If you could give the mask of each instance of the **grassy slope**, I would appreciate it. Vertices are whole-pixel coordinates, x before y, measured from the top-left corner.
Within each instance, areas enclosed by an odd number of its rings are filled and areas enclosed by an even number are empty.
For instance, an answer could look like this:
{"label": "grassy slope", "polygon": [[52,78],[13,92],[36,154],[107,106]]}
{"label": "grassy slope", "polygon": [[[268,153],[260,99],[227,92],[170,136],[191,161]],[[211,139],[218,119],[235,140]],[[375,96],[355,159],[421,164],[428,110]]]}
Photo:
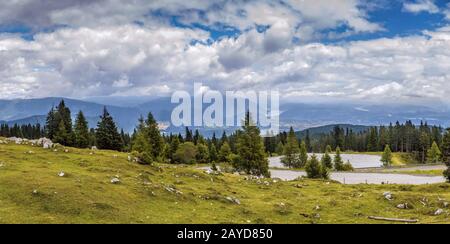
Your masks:
{"label": "grassy slope", "polygon": [[[450,199],[450,184],[423,186],[371,186],[367,185],[349,186],[321,181],[306,180],[294,182],[279,182],[268,185],[261,184],[256,181],[246,181],[243,177],[231,175],[212,176],[190,167],[163,165],[149,166],[138,165],[128,162],[126,154],[98,150],[94,155],[90,155],[90,150],[70,149],[70,153],[64,153],[61,149],[57,152],[34,147],[8,144],[0,146],[0,223],[313,223],[379,223],[366,218],[370,215],[405,218],[419,218],[421,223],[450,222],[448,211],[440,216],[432,216],[433,212],[443,204],[437,198]],[[396,199],[390,203],[381,196],[384,191],[391,191]],[[398,210],[395,205],[406,202],[415,208],[408,210]],[[242,202],[239,206],[225,199],[227,196],[236,197]],[[120,176],[121,183],[116,185],[110,183],[111,178],[116,175]],[[183,194],[169,192],[165,187],[175,188]],[[62,170],[66,173],[66,178],[56,175]],[[419,201],[425,198],[429,205],[423,206]],[[314,208],[320,206],[319,211]]]}

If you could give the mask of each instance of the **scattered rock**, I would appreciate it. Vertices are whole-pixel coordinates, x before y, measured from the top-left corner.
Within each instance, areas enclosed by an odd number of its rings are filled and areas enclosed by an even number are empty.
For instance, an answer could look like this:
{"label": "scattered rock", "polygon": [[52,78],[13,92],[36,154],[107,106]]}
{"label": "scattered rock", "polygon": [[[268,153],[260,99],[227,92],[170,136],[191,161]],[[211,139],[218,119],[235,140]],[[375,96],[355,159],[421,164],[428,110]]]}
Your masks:
{"label": "scattered rock", "polygon": [[50,139],[43,137],[45,138],[41,138],[35,143],[39,146],[41,146],[45,149],[49,149],[52,148],[54,144],[53,143]]}
{"label": "scattered rock", "polygon": [[132,158],[129,154],[127,159],[130,163],[132,160]]}
{"label": "scattered rock", "polygon": [[165,187],[166,191],[171,192],[169,193],[174,193],[180,195],[184,194],[180,191],[179,191],[176,189],[172,187]]}
{"label": "scattered rock", "polygon": [[92,145],[91,150],[97,150],[99,149],[95,146],[93,146]]}
{"label": "scattered rock", "polygon": [[393,197],[391,193],[389,192],[384,192],[383,194],[384,198],[390,201],[394,200],[393,199]]}
{"label": "scattered rock", "polygon": [[64,150],[65,153],[69,153],[69,150],[67,149]]}
{"label": "scattered rock", "polygon": [[116,177],[115,177],[111,179],[111,183],[114,184],[116,184],[120,183],[120,179]]}
{"label": "scattered rock", "polygon": [[65,175],[65,174],[62,170],[59,174],[58,172],[58,176],[60,177],[64,177]]}
{"label": "scattered rock", "polygon": [[401,204],[397,205],[397,208],[400,209],[408,209],[409,208],[408,203],[403,203],[405,204]]}
{"label": "scattered rock", "polygon": [[238,205],[242,204],[241,203],[239,199],[232,197],[226,197],[226,201],[227,199],[228,201]]}
{"label": "scattered rock", "polygon": [[443,209],[440,209],[436,210],[437,211],[433,214],[436,216],[438,216],[444,213],[444,210]]}

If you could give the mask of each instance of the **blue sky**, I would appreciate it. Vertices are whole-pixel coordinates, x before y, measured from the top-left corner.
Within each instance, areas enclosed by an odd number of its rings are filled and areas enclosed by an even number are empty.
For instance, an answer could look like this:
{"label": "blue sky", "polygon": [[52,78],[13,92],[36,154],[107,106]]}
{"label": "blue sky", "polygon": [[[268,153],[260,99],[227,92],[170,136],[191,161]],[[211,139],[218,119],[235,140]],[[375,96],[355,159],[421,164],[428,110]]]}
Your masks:
{"label": "blue sky", "polygon": [[195,0],[190,1],[174,0],[135,1],[115,0],[71,0],[49,1],[18,0],[3,2],[0,11],[0,99],[54,96],[66,96],[77,98],[119,96],[169,96],[178,89],[190,90],[195,82],[202,82],[207,88],[221,90],[277,89],[283,92],[285,101],[342,101],[378,103],[391,101],[407,103],[438,103],[450,104],[448,93],[450,51],[450,3],[444,0],[226,0],[213,1]]}

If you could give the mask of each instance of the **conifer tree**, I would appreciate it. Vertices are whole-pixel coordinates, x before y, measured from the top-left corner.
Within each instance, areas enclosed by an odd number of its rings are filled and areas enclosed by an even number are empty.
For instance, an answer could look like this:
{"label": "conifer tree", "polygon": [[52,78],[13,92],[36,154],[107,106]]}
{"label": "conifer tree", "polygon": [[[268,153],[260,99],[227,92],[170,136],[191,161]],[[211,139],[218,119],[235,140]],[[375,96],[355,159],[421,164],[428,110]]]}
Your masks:
{"label": "conifer tree", "polygon": [[229,163],[231,162],[230,157],[232,153],[231,148],[228,142],[226,140],[222,145],[219,152],[219,161],[225,163]]}
{"label": "conifer tree", "polygon": [[330,155],[331,151],[331,146],[327,146],[327,147],[323,156],[321,160],[322,166],[327,169],[333,169],[333,164],[332,159]]}
{"label": "conifer tree", "polygon": [[442,150],[442,159],[448,168],[444,171],[444,175],[450,183],[450,127],[446,132],[443,139]]}
{"label": "conifer tree", "polygon": [[171,139],[168,151],[168,158],[171,163],[174,163],[174,156],[180,144],[180,141],[178,136],[175,136]]}
{"label": "conifer tree", "polygon": [[281,160],[281,161],[286,167],[291,168],[300,168],[299,159],[300,148],[299,147],[297,138],[294,131],[292,127],[291,127],[287,138],[287,142],[285,146],[284,147],[284,156]]}
{"label": "conifer tree", "polygon": [[428,150],[427,158],[427,162],[429,163],[436,164],[441,162],[441,158],[442,154],[440,149],[439,148],[438,144],[434,141],[431,146],[430,150]]}
{"label": "conifer tree", "polygon": [[145,134],[150,145],[151,151],[149,152],[155,160],[158,160],[162,152],[164,142],[159,129],[159,126],[154,117],[152,113],[148,113],[147,120],[144,122],[146,123],[145,130]]}
{"label": "conifer tree", "polygon": [[342,159],[341,152],[340,148],[338,146],[336,149],[336,153],[334,159],[334,166],[336,171],[344,171],[344,163]]}
{"label": "conifer tree", "polygon": [[305,141],[302,141],[300,145],[300,152],[298,160],[298,167],[301,168],[305,167],[306,164],[308,160],[308,152],[307,145]]}
{"label": "conifer tree", "polygon": [[98,123],[96,131],[96,135],[97,145],[99,149],[116,150],[118,151],[122,149],[123,142],[122,141],[116,125],[113,119],[105,107]]}
{"label": "conifer tree", "polygon": [[277,146],[276,148],[276,152],[278,156],[282,156],[284,153],[284,147],[282,142],[280,141],[279,141]]}
{"label": "conifer tree", "polygon": [[56,119],[55,114],[56,112],[54,107],[52,107],[50,111],[49,111],[47,115],[45,128],[46,132],[46,136],[50,139],[53,140],[56,132],[58,128],[59,124]]}
{"label": "conifer tree", "polygon": [[211,163],[216,162],[217,162],[218,158],[217,148],[216,148],[215,144],[211,142],[210,146],[209,147],[209,159]]}
{"label": "conifer tree", "polygon": [[386,145],[384,151],[382,155],[381,162],[383,162],[384,167],[388,167],[391,166],[392,162],[392,158],[393,158],[392,152],[389,145]]}
{"label": "conifer tree", "polygon": [[328,174],[326,170],[324,171],[316,155],[312,155],[311,159],[309,160],[305,166],[305,170],[307,174],[307,177],[311,179],[318,179],[326,177],[328,177]]}
{"label": "conifer tree", "polygon": [[203,164],[207,164],[209,161],[209,153],[208,146],[203,143],[199,143],[196,145],[197,149],[197,153],[196,157],[197,163]]}
{"label": "conifer tree", "polygon": [[259,128],[255,125],[251,117],[249,112],[247,112],[244,123],[240,132],[238,132],[237,152],[237,156],[233,163],[234,168],[238,170],[242,170],[249,174],[258,175],[262,175],[266,177],[270,177],[269,166],[268,158],[265,152],[263,141],[261,137]]}
{"label": "conifer tree", "polygon": [[74,127],[75,143],[74,143],[76,147],[83,148],[87,148],[89,145],[89,130],[88,123],[82,111],[79,111],[79,112],[76,118]]}

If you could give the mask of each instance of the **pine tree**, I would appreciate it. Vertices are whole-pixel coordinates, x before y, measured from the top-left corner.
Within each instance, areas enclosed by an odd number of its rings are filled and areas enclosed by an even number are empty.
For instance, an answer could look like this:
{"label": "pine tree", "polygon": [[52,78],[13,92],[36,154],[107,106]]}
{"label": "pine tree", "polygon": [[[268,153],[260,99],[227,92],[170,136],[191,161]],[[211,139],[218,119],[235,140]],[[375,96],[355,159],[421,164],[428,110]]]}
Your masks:
{"label": "pine tree", "polygon": [[284,153],[284,147],[282,142],[280,140],[276,148],[276,152],[278,156],[282,156]]}
{"label": "pine tree", "polygon": [[249,112],[247,112],[244,123],[240,132],[238,132],[237,152],[237,156],[233,163],[234,168],[238,170],[242,170],[249,174],[258,175],[262,175],[266,177],[270,177],[269,167],[269,163],[265,151],[263,141],[261,137],[259,128],[255,125],[251,117]]}
{"label": "pine tree", "polygon": [[55,134],[58,128],[59,124],[56,119],[55,116],[55,114],[56,112],[54,107],[52,107],[50,111],[49,111],[47,115],[45,128],[46,132],[46,136],[50,139],[53,140],[55,136]]}
{"label": "pine tree", "polygon": [[46,122],[46,126],[47,136],[51,139],[56,143],[59,143],[63,145],[70,146],[74,145],[75,136],[72,129],[72,122],[70,109],[66,106],[64,100],[61,100],[60,104],[58,105],[56,109],[52,108],[49,112],[47,116]]}
{"label": "pine tree", "polygon": [[311,159],[309,160],[305,166],[305,170],[308,178],[313,179],[327,178],[328,176],[328,171],[323,169],[316,155],[312,155]]}
{"label": "pine tree", "polygon": [[339,147],[336,148],[336,153],[334,159],[334,166],[336,171],[344,171],[344,163],[341,156],[341,151]]}
{"label": "pine tree", "polygon": [[203,164],[207,164],[209,161],[209,153],[208,146],[203,143],[199,143],[196,145],[197,149],[197,156],[196,154],[197,163]]}
{"label": "pine tree", "polygon": [[53,142],[59,143],[63,145],[67,145],[66,142],[67,139],[69,134],[68,133],[67,131],[63,120],[60,120],[59,125],[56,132],[53,140],[55,141]]}
{"label": "pine tree", "polygon": [[306,164],[308,160],[308,154],[307,145],[305,141],[302,141],[300,147],[300,152],[298,160],[298,166],[299,168],[303,168]]}
{"label": "pine tree", "polygon": [[81,148],[87,148],[89,145],[89,130],[88,123],[82,111],[80,111],[77,116],[75,122],[74,128],[75,140],[75,146]]}
{"label": "pine tree", "polygon": [[427,160],[428,163],[436,164],[441,162],[441,157],[442,155],[441,150],[440,150],[438,145],[434,140],[431,147],[429,151],[428,149]]}
{"label": "pine tree", "polygon": [[387,145],[386,144],[385,149],[382,155],[381,162],[383,162],[384,167],[388,167],[391,166],[392,162],[392,158],[393,158],[392,152],[389,145]]}
{"label": "pine tree", "polygon": [[448,180],[450,183],[450,127],[446,132],[443,139],[442,150],[442,159],[443,161],[446,165],[448,167],[446,171],[444,171],[444,175]]}
{"label": "pine tree", "polygon": [[164,143],[163,139],[160,132],[158,123],[157,123],[152,114],[153,113],[149,113],[147,117],[145,129],[145,133],[148,141],[151,147],[151,151],[149,152],[155,160],[159,160],[158,159],[161,155]]}
{"label": "pine tree", "polygon": [[113,119],[105,107],[103,111],[103,115],[101,116],[97,126],[96,132],[96,136],[97,144],[99,149],[114,150],[118,151],[121,150],[123,144],[119,133],[116,125]]}
{"label": "pine tree", "polygon": [[168,151],[168,158],[171,163],[174,163],[174,156],[180,144],[179,138],[178,136],[174,136],[170,142],[169,148]]}
{"label": "pine tree", "polygon": [[327,169],[333,169],[333,164],[332,159],[330,155],[331,151],[331,146],[327,146],[327,148],[321,160],[322,166]]}
{"label": "pine tree", "polygon": [[209,149],[209,159],[211,163],[216,162],[217,162],[218,158],[218,155],[216,146],[213,144],[215,143],[211,143]]}
{"label": "pine tree", "polygon": [[228,142],[226,140],[222,145],[219,152],[219,160],[220,162],[229,163],[231,162],[230,157],[232,153],[231,148]]}
{"label": "pine tree", "polygon": [[292,127],[291,127],[288,135],[287,142],[284,148],[284,156],[281,160],[281,161],[286,167],[293,168],[300,168],[299,160],[298,156],[300,152],[300,148],[299,147],[297,138],[294,131]]}

